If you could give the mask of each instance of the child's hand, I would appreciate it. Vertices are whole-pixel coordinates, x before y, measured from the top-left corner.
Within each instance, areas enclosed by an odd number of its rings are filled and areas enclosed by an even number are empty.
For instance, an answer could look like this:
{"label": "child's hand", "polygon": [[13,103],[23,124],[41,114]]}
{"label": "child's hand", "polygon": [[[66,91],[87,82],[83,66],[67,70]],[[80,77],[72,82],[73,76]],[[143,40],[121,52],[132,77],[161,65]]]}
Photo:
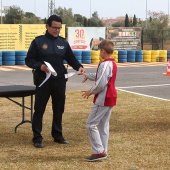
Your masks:
{"label": "child's hand", "polygon": [[87,91],[81,91],[84,93],[82,95],[83,97],[88,99],[88,98],[91,94],[89,90]]}
{"label": "child's hand", "polygon": [[82,81],[83,84],[87,79],[87,75],[88,74],[84,73],[83,72],[84,78]]}

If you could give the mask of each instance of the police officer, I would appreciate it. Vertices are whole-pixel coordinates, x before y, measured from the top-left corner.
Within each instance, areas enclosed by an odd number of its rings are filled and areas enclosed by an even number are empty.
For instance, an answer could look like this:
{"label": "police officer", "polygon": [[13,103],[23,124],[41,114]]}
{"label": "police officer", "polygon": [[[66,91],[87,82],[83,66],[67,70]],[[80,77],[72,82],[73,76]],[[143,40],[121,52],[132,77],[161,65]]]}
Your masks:
{"label": "police officer", "polygon": [[[69,65],[74,69],[83,73],[85,72],[84,68],[78,61],[75,57],[68,42],[63,38],[59,36],[60,31],[62,27],[62,20],[59,16],[55,15],[51,15],[47,20],[46,25],[46,31],[45,35],[39,36],[34,39],[31,44],[26,57],[25,61],[27,66],[35,70],[34,75],[34,81],[36,86],[35,103],[34,107],[35,111],[33,115],[32,127],[33,133],[33,139],[32,139],[34,147],[41,148],[45,147],[42,142],[43,138],[41,134],[42,128],[42,121],[46,106],[48,101],[51,95],[52,101],[53,117],[51,134],[55,142],[62,144],[68,144],[69,142],[64,139],[62,132],[62,115],[64,111],[65,101],[66,80],[64,75],[68,72],[63,64],[63,61],[66,60]],[[46,77],[46,72],[49,72],[48,68],[43,61],[49,62],[58,75],[56,77],[52,75],[40,88],[39,86]]]}

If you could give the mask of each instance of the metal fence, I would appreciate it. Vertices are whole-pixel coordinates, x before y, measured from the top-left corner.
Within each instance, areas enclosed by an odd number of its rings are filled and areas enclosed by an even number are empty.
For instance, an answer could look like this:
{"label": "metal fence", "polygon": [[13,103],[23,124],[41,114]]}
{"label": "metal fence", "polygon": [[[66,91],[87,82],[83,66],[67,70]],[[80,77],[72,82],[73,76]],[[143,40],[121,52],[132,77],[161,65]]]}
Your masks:
{"label": "metal fence", "polygon": [[158,30],[152,29],[143,29],[141,35],[141,49],[144,50],[170,50],[170,29],[163,30],[159,29],[161,30],[156,29]]}

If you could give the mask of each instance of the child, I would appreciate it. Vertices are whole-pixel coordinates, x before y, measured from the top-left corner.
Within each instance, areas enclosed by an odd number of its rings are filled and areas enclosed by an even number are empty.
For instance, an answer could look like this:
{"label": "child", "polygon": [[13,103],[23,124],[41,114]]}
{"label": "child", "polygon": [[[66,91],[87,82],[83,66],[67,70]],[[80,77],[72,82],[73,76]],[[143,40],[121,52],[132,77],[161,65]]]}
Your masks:
{"label": "child", "polygon": [[100,54],[101,58],[105,60],[99,64],[96,73],[90,73],[88,74],[84,73],[84,78],[83,83],[88,79],[96,82],[95,83],[95,84],[90,90],[86,91],[81,91],[83,92],[82,97],[87,98],[87,100],[90,95],[94,94],[93,106],[92,107],[91,111],[87,120],[86,125],[89,137],[90,142],[93,152],[93,153],[90,157],[86,158],[86,161],[94,161],[107,158],[108,143],[109,133],[109,121],[112,109],[116,104],[117,94],[115,87],[115,83],[117,71],[117,66],[114,60],[111,56],[114,50],[114,45],[112,41],[108,40],[104,40],[99,44]]}

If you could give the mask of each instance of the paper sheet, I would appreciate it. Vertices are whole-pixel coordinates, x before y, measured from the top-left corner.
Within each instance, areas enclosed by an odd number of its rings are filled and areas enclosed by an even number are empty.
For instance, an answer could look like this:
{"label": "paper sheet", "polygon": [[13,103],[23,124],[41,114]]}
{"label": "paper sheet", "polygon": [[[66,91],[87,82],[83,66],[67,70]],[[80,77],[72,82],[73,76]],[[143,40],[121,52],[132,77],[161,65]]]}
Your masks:
{"label": "paper sheet", "polygon": [[72,72],[65,74],[65,78],[68,78],[74,76],[76,73],[77,75],[81,73],[78,71],[76,72]]}
{"label": "paper sheet", "polygon": [[57,74],[53,67],[52,67],[50,63],[44,61],[44,62],[47,66],[52,75],[57,76]]}
{"label": "paper sheet", "polygon": [[[49,73],[46,72],[46,78],[44,80],[39,86],[40,87],[50,78],[51,74],[55,76],[57,76],[57,74],[53,67],[52,67],[50,63],[44,61],[44,62],[47,66],[49,71]],[[72,72],[65,74],[65,78],[68,78],[74,76],[76,74],[80,74],[80,72],[78,71],[76,72]]]}
{"label": "paper sheet", "polygon": [[50,78],[51,74],[55,76],[57,76],[57,74],[53,67],[52,67],[50,63],[44,61],[44,62],[47,66],[49,71],[49,73],[46,72],[46,76],[45,80],[38,86],[40,87]]}
{"label": "paper sheet", "polygon": [[40,87],[50,78],[51,74],[51,72],[47,73],[46,71],[46,78],[44,80],[39,86]]}
{"label": "paper sheet", "polygon": [[71,77],[76,74],[75,72],[71,72],[66,74],[65,73],[65,78],[67,78]]}

